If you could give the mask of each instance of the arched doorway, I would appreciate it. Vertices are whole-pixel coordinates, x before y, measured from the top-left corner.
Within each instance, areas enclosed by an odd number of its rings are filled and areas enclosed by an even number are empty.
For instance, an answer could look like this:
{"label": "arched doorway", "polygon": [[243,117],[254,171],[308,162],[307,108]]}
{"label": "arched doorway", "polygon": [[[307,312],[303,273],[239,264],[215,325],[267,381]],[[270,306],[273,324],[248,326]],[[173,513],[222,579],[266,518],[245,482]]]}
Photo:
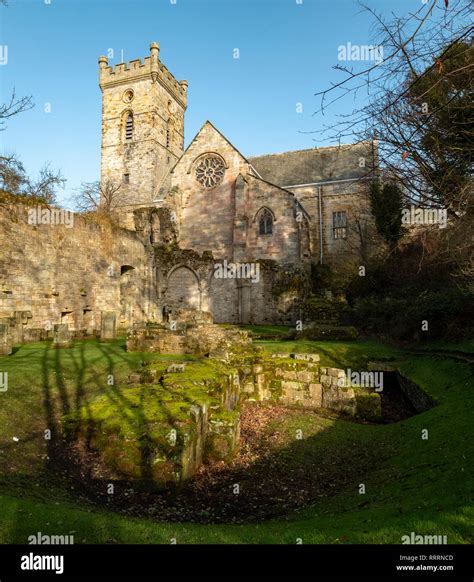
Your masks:
{"label": "arched doorway", "polygon": [[201,310],[201,302],[199,282],[197,274],[191,269],[185,266],[181,266],[172,270],[168,278],[165,296],[165,302],[169,307],[181,309],[182,308],[187,309],[191,308]]}

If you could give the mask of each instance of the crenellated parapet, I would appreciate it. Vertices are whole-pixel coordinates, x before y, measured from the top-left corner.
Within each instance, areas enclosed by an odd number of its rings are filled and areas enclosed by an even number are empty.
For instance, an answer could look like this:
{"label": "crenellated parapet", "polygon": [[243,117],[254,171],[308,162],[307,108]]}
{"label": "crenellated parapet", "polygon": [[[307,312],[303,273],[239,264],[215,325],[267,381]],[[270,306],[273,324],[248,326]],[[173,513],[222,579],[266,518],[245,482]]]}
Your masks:
{"label": "crenellated parapet", "polygon": [[162,63],[159,59],[159,44],[155,42],[150,44],[150,56],[144,58],[143,61],[139,59],[132,60],[127,63],[121,63],[114,66],[109,66],[107,56],[99,56],[99,84],[102,91],[106,88],[123,84],[127,84],[139,80],[149,78],[154,82],[160,83],[185,109],[187,105],[187,100],[188,82],[185,80],[178,81]]}

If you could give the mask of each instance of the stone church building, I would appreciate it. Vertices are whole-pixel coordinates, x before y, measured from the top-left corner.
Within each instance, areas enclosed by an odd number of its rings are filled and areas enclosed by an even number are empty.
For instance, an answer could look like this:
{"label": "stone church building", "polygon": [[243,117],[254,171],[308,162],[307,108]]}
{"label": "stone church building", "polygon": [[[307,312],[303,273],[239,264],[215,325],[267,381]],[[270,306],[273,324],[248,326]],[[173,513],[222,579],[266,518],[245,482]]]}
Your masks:
{"label": "stone church building", "polygon": [[[291,307],[295,297],[272,298],[272,282],[278,269],[307,270],[310,261],[336,263],[360,254],[362,228],[366,234],[371,219],[367,185],[375,167],[375,144],[366,142],[353,145],[305,150],[247,158],[210,121],[206,121],[188,147],[184,150],[184,128],[188,91],[188,81],[177,81],[161,61],[158,43],[151,43],[148,58],[108,67],[107,57],[99,57],[100,85],[103,98],[101,182],[121,186],[116,200],[124,227],[149,232],[150,245],[174,242],[182,249],[191,249],[204,257],[209,264],[198,269],[179,256],[176,264],[161,265],[158,254],[155,267],[159,273],[157,295],[168,305],[189,305],[212,312],[216,321],[226,322],[271,321],[291,320],[296,315]],[[273,269],[262,269],[259,282],[243,277],[231,279],[213,277],[215,261],[237,264],[272,261]],[[166,233],[162,222],[167,222],[173,234]]]}
{"label": "stone church building", "polygon": [[217,323],[278,323],[292,325],[302,317],[302,306],[309,289],[311,264],[328,264],[334,269],[355,269],[375,241],[368,192],[377,166],[376,141],[247,157],[208,120],[184,150],[184,127],[189,83],[177,80],[161,61],[158,43],[151,43],[148,57],[110,67],[105,56],[99,57],[99,83],[102,94],[101,186],[117,190],[112,206],[119,225],[111,232],[77,215],[72,229],[29,223],[19,209],[0,209],[0,321],[8,321],[21,340],[42,338],[54,323],[68,323],[71,329],[91,333],[99,328],[103,311],[115,312],[118,326],[125,328],[137,322],[160,322],[172,311],[192,309],[210,313]]}

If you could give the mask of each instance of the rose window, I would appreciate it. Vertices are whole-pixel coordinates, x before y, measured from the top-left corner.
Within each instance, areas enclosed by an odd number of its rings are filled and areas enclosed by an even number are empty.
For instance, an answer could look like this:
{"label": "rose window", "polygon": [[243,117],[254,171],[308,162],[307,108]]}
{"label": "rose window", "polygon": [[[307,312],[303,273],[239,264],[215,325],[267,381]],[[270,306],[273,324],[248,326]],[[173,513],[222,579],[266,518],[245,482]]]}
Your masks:
{"label": "rose window", "polygon": [[218,156],[207,156],[199,161],[198,165],[196,166],[195,173],[197,181],[206,188],[212,188],[219,184],[223,179],[225,171],[225,166],[223,161]]}

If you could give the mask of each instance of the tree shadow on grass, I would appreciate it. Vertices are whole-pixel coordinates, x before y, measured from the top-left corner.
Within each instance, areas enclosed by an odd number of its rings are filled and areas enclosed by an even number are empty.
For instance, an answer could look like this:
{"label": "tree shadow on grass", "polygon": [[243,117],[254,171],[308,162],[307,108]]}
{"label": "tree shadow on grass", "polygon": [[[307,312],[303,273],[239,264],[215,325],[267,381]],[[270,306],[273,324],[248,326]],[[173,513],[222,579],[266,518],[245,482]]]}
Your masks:
{"label": "tree shadow on grass", "polygon": [[[48,457],[43,478],[50,489],[43,495],[52,502],[64,496],[66,489],[75,488],[65,496],[78,505],[92,504],[129,515],[145,516],[156,521],[216,523],[262,522],[271,518],[294,518],[296,511],[309,507],[325,506],[329,498],[341,499],[335,502],[335,516],[346,511],[344,499],[386,466],[397,444],[389,439],[384,426],[363,426],[339,419],[322,419],[317,414],[305,413],[300,417],[304,423],[302,440],[295,437],[276,446],[272,445],[273,433],[278,434],[278,426],[272,431],[257,434],[258,442],[248,459],[239,459],[231,466],[206,468],[178,490],[153,491],[139,488],[149,480],[151,474],[149,441],[142,449],[141,466],[142,479],[138,482],[119,477],[112,479],[94,477],[91,468],[80,464],[74,454],[75,434],[69,441],[63,437],[60,420],[63,413],[84,409],[88,421],[92,422],[90,407],[93,398],[98,394],[103,394],[124,418],[133,417],[144,429],[145,439],[150,436],[142,397],[148,387],[138,387],[142,394],[137,405],[124,394],[119,382],[108,385],[105,376],[116,373],[117,362],[126,363],[131,371],[136,367],[126,356],[117,344],[95,344],[97,361],[107,362],[105,366],[95,366],[88,353],[89,343],[77,343],[73,350],[56,350],[45,342],[42,354],[42,382],[44,425],[52,431],[52,440],[47,441]],[[288,416],[295,415],[294,433],[299,425],[299,411],[287,411]],[[111,496],[105,493],[110,482],[115,484],[115,494]],[[355,511],[365,512],[364,500]],[[235,485],[239,485],[239,491],[235,494]],[[12,539],[16,539],[12,524]]]}
{"label": "tree shadow on grass", "polygon": [[[143,484],[152,481],[152,458],[156,452],[150,432],[150,426],[145,407],[145,397],[152,388],[148,386],[134,387],[124,383],[124,369],[131,371],[136,369],[138,362],[132,362],[121,346],[114,342],[88,341],[75,342],[73,348],[57,349],[45,342],[41,358],[42,390],[42,402],[45,426],[50,432],[50,438],[46,440],[46,456],[45,473],[52,479],[57,476],[56,484],[69,487],[71,479],[83,492],[92,490],[101,494],[106,491],[110,478],[103,482],[94,477],[93,455],[88,456],[91,464],[80,463],[77,457],[78,450],[75,446],[80,440],[84,450],[89,450],[92,437],[97,428],[91,406],[96,397],[100,396],[108,399],[124,427],[136,440],[140,457],[139,470]],[[170,428],[176,428],[176,420],[164,401],[155,403]],[[82,420],[73,431],[63,431],[62,418],[81,413]],[[127,397],[128,390],[140,390],[138,402]],[[182,398],[191,406],[194,401]],[[121,364],[121,372],[117,373],[117,364]]]}
{"label": "tree shadow on grass", "polygon": [[[178,490],[174,486],[161,491],[151,488],[153,476],[152,458],[156,451],[145,406],[145,397],[153,386],[130,387],[121,384],[123,373],[117,374],[117,363],[124,364],[132,371],[136,366],[117,344],[83,341],[68,349],[54,349],[49,342],[44,344],[42,359],[43,412],[46,426],[51,432],[51,439],[46,441],[47,455],[44,480],[53,484],[51,495],[73,490],[81,499],[129,513],[173,521],[222,522],[256,521],[283,515],[341,491],[348,486],[355,486],[374,467],[379,465],[389,454],[381,439],[369,439],[370,444],[361,445],[365,432],[375,427],[362,427],[346,421],[320,423],[316,415],[314,420],[319,429],[311,435],[311,425],[302,440],[294,439],[274,448],[269,441],[260,446],[256,440],[251,460],[240,460],[232,465],[203,470]],[[96,470],[100,459],[92,454],[84,459],[78,458],[76,445],[79,437],[84,438],[84,432],[63,433],[61,421],[63,416],[83,411],[86,447],[95,429],[91,402],[98,395],[108,400],[136,442],[139,450],[140,479],[133,481],[116,471],[112,478],[105,470],[100,477]],[[158,405],[168,427],[175,427],[176,420],[164,401]],[[128,398],[128,389],[139,390],[139,400]],[[116,485],[114,496],[107,495],[108,485],[112,482]],[[194,400],[180,393],[185,404],[191,406]],[[239,494],[234,493],[235,484],[239,485]]]}

